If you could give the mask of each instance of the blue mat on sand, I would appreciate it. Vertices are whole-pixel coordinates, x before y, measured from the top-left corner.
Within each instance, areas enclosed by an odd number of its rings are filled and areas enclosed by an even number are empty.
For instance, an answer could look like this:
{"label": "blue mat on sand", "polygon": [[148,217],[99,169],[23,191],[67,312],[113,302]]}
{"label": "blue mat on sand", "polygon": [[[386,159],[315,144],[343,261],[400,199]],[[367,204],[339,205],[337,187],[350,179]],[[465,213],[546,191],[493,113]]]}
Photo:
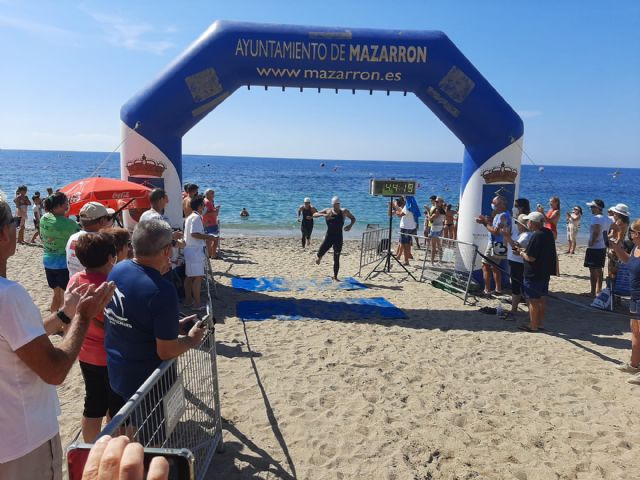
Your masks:
{"label": "blue mat on sand", "polygon": [[236,306],[236,314],[241,320],[250,321],[257,321],[269,319],[288,320],[315,319],[338,320],[363,320],[388,319],[400,319],[409,318],[403,311],[382,297],[364,298],[348,299],[338,302],[305,299],[299,300],[239,301]]}
{"label": "blue mat on sand", "polygon": [[329,276],[323,280],[295,279],[290,280],[280,277],[246,277],[242,278],[232,278],[232,288],[258,292],[273,291],[277,292],[290,291],[303,291],[308,289],[329,290],[327,289],[340,290],[354,290],[367,289],[366,285],[362,284],[352,277],[347,277],[338,282],[333,281]]}

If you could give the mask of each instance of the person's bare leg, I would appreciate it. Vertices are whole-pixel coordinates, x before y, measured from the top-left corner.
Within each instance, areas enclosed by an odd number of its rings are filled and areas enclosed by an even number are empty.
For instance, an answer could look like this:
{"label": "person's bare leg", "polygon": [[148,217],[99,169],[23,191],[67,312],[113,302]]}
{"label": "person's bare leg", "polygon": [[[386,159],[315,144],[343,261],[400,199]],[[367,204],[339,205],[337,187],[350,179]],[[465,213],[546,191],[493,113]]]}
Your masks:
{"label": "person's bare leg", "polygon": [[103,419],[103,417],[99,418],[88,418],[83,416],[81,421],[82,433],[83,438],[85,443],[92,443],[100,433]]}
{"label": "person's bare leg", "polygon": [[590,284],[591,288],[590,293],[591,296],[595,296],[597,281],[597,273],[595,268],[591,268],[589,269],[590,273]]}
{"label": "person's bare leg", "polygon": [[496,266],[492,266],[493,275],[494,281],[496,286],[495,287],[496,293],[502,293],[502,286],[501,277],[502,273],[500,269]]}
{"label": "person's bare leg", "polygon": [[198,276],[196,277],[192,277],[192,289],[193,307],[196,308],[201,306],[201,285],[202,277]]}
{"label": "person's bare leg", "polygon": [[633,366],[636,366],[640,365],[640,319],[631,319],[630,323],[632,338],[632,343],[630,364]]}
{"label": "person's bare leg", "polygon": [[543,328],[544,326],[544,322],[546,307],[546,300],[543,296],[540,300],[540,304],[539,315],[537,321],[538,328]]}
{"label": "person's bare leg", "polygon": [[213,247],[213,257],[216,258],[219,256],[219,243],[220,245],[219,237],[215,237],[212,241]]}
{"label": "person's bare leg", "polygon": [[191,290],[192,278],[194,277],[185,277],[184,284],[185,295],[184,304],[186,305],[190,305],[193,303],[193,299]]}
{"label": "person's bare leg", "polygon": [[483,263],[482,266],[483,280],[485,285],[484,292],[488,294],[491,290],[491,269],[489,265]]}
{"label": "person's bare leg", "polygon": [[56,287],[53,291],[52,302],[51,300],[50,311],[52,312],[56,312],[62,307],[64,300],[64,290],[58,287]]}
{"label": "person's bare leg", "polygon": [[603,270],[602,268],[598,268],[597,270],[596,268],[596,285],[595,296],[599,295],[601,291],[602,287],[603,277]]}
{"label": "person's bare leg", "polygon": [[533,330],[537,330],[539,328],[540,308],[540,299],[529,299],[529,307],[530,323],[529,327]]}
{"label": "person's bare leg", "polygon": [[511,313],[515,315],[517,313],[519,304],[521,299],[521,295],[512,294],[512,304]]}
{"label": "person's bare leg", "polygon": [[17,241],[20,245],[24,243],[25,223],[26,218],[23,216],[19,218],[21,219],[19,228]]}

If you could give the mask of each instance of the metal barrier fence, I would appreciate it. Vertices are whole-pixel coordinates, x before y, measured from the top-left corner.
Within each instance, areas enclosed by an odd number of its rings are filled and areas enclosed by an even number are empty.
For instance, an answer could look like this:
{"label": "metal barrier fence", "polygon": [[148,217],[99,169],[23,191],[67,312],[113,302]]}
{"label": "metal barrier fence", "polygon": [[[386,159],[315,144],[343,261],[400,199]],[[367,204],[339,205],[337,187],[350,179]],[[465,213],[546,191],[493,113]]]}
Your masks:
{"label": "metal barrier fence", "polygon": [[430,281],[435,286],[444,290],[453,291],[464,295],[464,304],[466,304],[470,289],[472,285],[472,272],[480,267],[475,265],[478,259],[478,247],[473,244],[447,238],[417,237],[424,242],[426,241],[420,281]]}
{"label": "metal barrier fence", "polygon": [[387,250],[389,231],[388,227],[380,228],[367,229],[362,235],[362,239],[360,257],[360,263],[358,272],[358,276],[361,276],[362,268],[365,266],[378,262],[383,257]]}
{"label": "metal barrier fence", "polygon": [[[444,290],[462,294],[466,305],[470,289],[473,285],[472,272],[478,269],[478,249],[476,245],[452,239],[427,237],[419,235],[407,235],[413,238],[413,251],[414,260],[421,264],[419,282],[429,281],[435,286]],[[362,238],[360,260],[358,275],[361,275],[363,267],[381,261],[387,250],[389,231],[389,227],[368,230],[362,233]],[[393,252],[399,233],[394,232],[391,248]],[[421,248],[415,248],[418,241]],[[395,269],[397,273],[402,273],[400,269]]]}
{"label": "metal barrier fence", "polygon": [[100,435],[119,435],[124,434],[148,447],[171,448],[184,448],[190,450],[195,458],[195,478],[199,480],[204,478],[215,451],[222,451],[223,446],[216,357],[215,324],[212,307],[211,290],[211,268],[208,258],[205,265],[206,272],[207,314],[203,319],[208,327],[208,331],[200,346],[189,350],[177,358],[163,362],[150,376],[102,431]]}

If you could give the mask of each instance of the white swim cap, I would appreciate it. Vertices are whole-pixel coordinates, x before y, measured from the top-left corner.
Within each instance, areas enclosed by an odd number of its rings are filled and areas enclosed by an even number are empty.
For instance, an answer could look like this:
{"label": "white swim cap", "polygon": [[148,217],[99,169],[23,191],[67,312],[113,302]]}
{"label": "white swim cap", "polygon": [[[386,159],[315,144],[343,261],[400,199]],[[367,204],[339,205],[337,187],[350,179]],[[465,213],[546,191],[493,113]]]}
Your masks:
{"label": "white swim cap", "polygon": [[332,205],[337,203],[341,203],[340,200],[341,199],[337,196],[334,196],[331,201]]}
{"label": "white swim cap", "polygon": [[305,203],[310,203],[311,201],[312,200],[308,197],[305,197],[303,201]]}

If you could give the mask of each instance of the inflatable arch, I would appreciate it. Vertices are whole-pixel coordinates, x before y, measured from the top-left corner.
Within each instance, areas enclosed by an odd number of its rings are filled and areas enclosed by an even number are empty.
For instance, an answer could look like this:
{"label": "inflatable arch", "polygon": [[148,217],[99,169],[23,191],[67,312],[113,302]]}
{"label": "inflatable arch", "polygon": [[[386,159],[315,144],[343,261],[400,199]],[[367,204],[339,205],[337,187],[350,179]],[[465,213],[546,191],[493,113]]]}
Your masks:
{"label": "inflatable arch", "polygon": [[217,21],[153,82],[121,108],[123,146],[121,152],[121,176],[125,179],[164,187],[170,198],[167,214],[174,227],[182,224],[181,201],[181,139],[190,129],[240,87],[279,87],[407,92],[415,94],[465,145],[461,185],[458,235],[461,240],[481,244],[487,232],[473,221],[476,215],[490,212],[491,199],[497,191],[513,200],[518,192],[523,135],[523,121],[444,33],[437,31],[415,31],[329,28],[257,24]]}

